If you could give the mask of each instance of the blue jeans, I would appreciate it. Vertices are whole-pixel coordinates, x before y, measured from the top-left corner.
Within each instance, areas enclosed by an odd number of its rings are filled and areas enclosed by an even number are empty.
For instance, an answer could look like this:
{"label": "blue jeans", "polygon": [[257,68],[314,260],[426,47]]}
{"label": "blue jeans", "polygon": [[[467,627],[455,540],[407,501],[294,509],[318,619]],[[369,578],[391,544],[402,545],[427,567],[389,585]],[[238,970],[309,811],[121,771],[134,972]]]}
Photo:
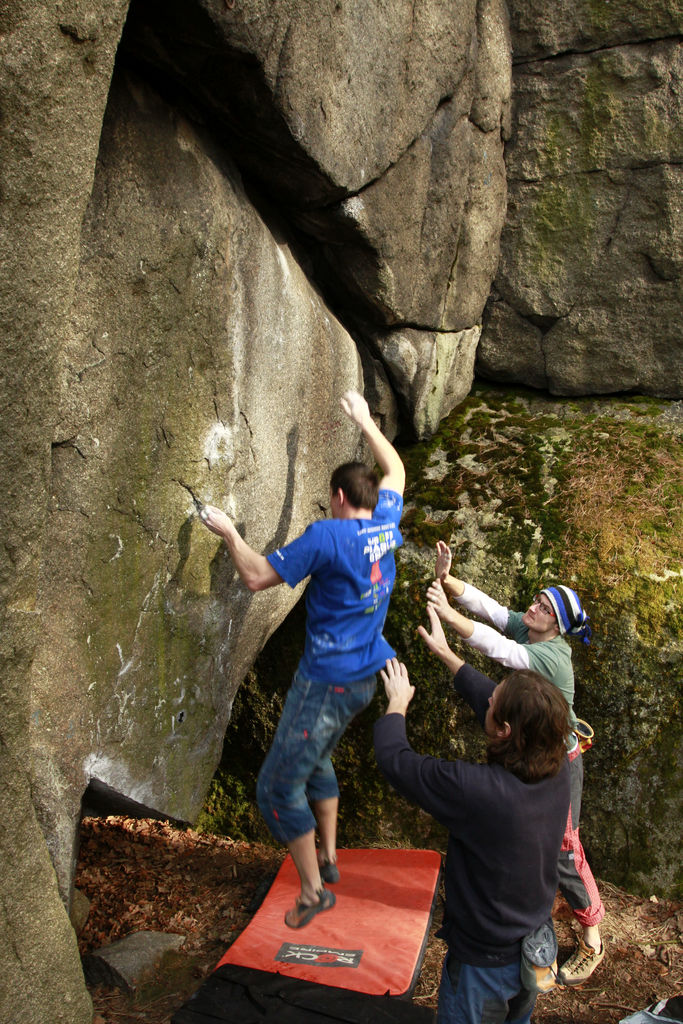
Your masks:
{"label": "blue jeans", "polygon": [[512,964],[497,967],[478,967],[462,963],[448,953],[444,960],[437,1010],[437,1024],[528,1024],[536,999],[536,995],[521,987],[519,959]]}
{"label": "blue jeans", "polygon": [[308,803],[339,796],[339,791],[331,755],[350,721],[371,702],[376,686],[376,675],[349,683],[335,685],[308,680],[297,671],[294,676],[270,750],[259,773],[257,784],[257,802],[274,839],[286,843],[303,835],[315,828],[315,818]]}

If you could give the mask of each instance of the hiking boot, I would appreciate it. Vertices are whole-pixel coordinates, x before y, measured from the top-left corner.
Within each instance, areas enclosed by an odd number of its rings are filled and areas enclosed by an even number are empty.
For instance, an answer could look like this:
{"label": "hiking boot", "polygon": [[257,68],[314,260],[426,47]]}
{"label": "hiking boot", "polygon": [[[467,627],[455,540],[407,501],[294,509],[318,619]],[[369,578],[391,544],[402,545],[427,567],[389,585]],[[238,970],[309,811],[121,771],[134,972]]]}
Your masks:
{"label": "hiking boot", "polygon": [[601,947],[599,951],[585,944],[581,937],[579,941],[577,948],[573,954],[563,965],[559,970],[558,979],[560,984],[566,986],[574,986],[585,983],[602,961],[605,955],[604,942],[601,942]]}

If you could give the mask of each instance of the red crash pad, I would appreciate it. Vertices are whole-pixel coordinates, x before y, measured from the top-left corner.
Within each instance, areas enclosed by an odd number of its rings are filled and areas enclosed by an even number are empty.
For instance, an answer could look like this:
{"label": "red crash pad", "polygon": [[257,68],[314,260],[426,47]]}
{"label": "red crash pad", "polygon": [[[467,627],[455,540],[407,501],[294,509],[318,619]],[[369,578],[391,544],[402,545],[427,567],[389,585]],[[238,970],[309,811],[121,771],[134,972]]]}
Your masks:
{"label": "red crash pad", "polygon": [[440,875],[441,859],[439,852],[429,850],[372,849],[338,851],[338,862],[341,878],[339,883],[329,887],[337,895],[335,908],[317,915],[305,928],[294,930],[284,924],[284,913],[293,905],[299,893],[298,875],[289,855],[283,863],[263,903],[250,923],[228,950],[218,965],[231,964],[279,974],[324,985],[375,995],[404,995],[412,991],[418,977],[427,940]]}

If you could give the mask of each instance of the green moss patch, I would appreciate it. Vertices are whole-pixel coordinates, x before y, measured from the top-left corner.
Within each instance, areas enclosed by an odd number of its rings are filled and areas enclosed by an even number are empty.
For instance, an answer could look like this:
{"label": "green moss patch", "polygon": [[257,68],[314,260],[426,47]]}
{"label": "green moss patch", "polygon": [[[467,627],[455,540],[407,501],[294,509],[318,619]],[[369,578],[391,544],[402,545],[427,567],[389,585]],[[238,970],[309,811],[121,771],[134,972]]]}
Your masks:
{"label": "green moss patch", "polygon": [[[403,526],[405,545],[397,557],[398,573],[385,634],[408,667],[417,692],[408,715],[408,734],[416,750],[438,756],[479,758],[483,752],[481,732],[467,707],[451,691],[449,677],[416,636],[417,625],[425,621],[425,591],[433,575],[435,540],[447,540],[454,554],[454,572],[511,607],[524,608],[540,586],[563,582],[578,590],[591,617],[593,644],[573,643],[577,710],[596,730],[596,745],[587,756],[582,835],[597,875],[638,891],[673,893],[681,888],[681,702],[683,549],[681,447],[683,420],[679,405],[648,399],[554,401],[529,391],[476,387],[429,441],[401,451],[408,471]],[[226,740],[223,761],[202,821],[235,837],[266,838],[254,800],[256,774],[276,725],[282,701],[303,645],[303,609],[299,606],[272,637],[238,695]],[[382,693],[348,730],[334,757],[342,792],[339,845],[444,845],[445,835],[428,817],[395,796],[378,772],[372,751],[372,724],[385,706]],[[461,646],[467,659],[496,679],[504,673],[498,666]]]}

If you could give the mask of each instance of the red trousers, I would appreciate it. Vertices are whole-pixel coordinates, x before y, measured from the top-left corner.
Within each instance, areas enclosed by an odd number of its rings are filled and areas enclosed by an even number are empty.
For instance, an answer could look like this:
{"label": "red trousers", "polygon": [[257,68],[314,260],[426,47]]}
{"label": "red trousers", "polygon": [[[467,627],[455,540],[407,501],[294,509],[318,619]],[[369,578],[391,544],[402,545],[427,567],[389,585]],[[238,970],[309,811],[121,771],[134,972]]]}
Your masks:
{"label": "red trousers", "polygon": [[593,875],[587,861],[579,835],[579,824],[583,783],[583,765],[581,752],[578,745],[569,755],[570,771],[571,799],[567,823],[561,849],[559,863],[559,888],[572,910],[578,922],[585,927],[599,924],[606,913]]}

